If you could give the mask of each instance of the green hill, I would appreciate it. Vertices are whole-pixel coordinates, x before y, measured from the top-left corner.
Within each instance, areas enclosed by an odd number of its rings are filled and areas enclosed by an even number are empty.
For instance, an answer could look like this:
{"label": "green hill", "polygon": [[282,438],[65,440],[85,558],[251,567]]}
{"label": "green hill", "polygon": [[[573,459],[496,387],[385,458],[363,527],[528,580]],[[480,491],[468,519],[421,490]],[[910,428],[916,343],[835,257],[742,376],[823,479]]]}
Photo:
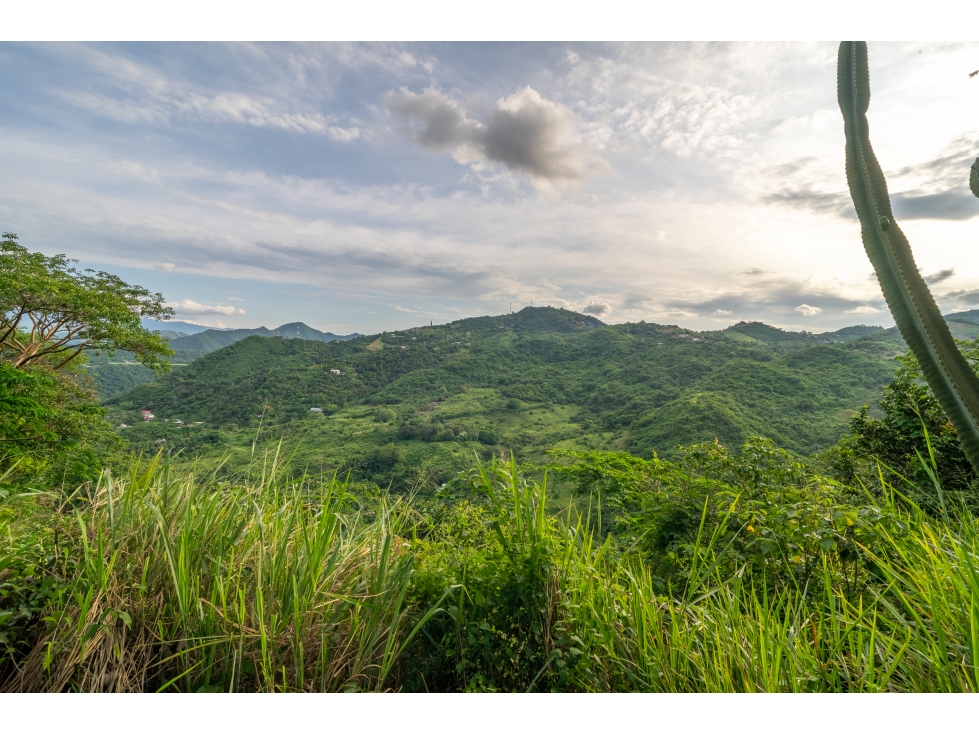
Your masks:
{"label": "green hill", "polygon": [[[881,329],[826,345],[811,337],[753,323],[718,332],[695,333],[678,327],[643,323],[607,326],[592,317],[552,308],[529,308],[515,314],[467,319],[443,326],[423,327],[329,343],[296,339],[250,337],[202,357],[156,382],[143,385],[109,402],[114,418],[135,426],[123,430],[137,447],[153,451],[164,438],[167,446],[212,456],[225,451],[248,452],[260,421],[267,437],[300,442],[299,459],[315,467],[341,467],[402,486],[445,475],[471,461],[473,450],[485,456],[513,446],[524,459],[539,459],[546,448],[621,448],[643,455],[671,455],[678,444],[715,440],[737,447],[747,435],[764,435],[796,453],[808,453],[836,442],[854,411],[873,402],[894,371],[892,346]],[[159,418],[149,425],[138,420],[138,410],[151,409]]]}
{"label": "green hill", "polygon": [[[327,332],[321,332],[300,322],[295,322],[272,329],[265,328],[228,330],[222,329],[205,329],[191,335],[184,332],[162,329],[156,331],[169,340],[175,352],[172,361],[174,368],[182,367],[207,354],[252,336],[277,337],[325,342],[357,338],[360,334],[338,335]],[[152,371],[138,364],[131,353],[121,351],[111,356],[102,354],[90,356],[87,369],[96,381],[100,400],[109,400],[134,387],[151,382],[154,378]],[[149,328],[166,324],[170,322],[154,322],[145,324]],[[190,325],[180,322],[175,322],[185,328]]]}

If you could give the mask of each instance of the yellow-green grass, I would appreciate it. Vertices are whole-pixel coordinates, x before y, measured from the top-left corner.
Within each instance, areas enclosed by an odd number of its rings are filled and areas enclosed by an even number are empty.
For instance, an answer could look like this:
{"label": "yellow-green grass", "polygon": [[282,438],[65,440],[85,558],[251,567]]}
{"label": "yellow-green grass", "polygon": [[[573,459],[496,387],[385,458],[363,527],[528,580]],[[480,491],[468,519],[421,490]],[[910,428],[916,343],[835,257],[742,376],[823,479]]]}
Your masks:
{"label": "yellow-green grass", "polygon": [[[928,516],[883,484],[879,510],[901,522],[877,527],[875,545],[864,549],[877,571],[858,590],[843,588],[833,554],[821,555],[821,590],[760,585],[727,560],[718,531],[702,525],[684,588],[658,590],[645,561],[608,537],[600,544],[591,529],[598,508],[548,512],[546,481],[525,480],[514,461],[477,468],[470,479],[471,500],[448,510],[470,520],[462,532],[438,532],[445,523],[427,515],[434,506],[376,497],[358,500],[338,481],[292,477],[272,455],[260,457],[238,482],[200,476],[155,461],[123,478],[105,477],[71,497],[19,498],[37,528],[39,512],[64,534],[38,543],[59,543],[66,591],[45,610],[46,624],[33,649],[2,682],[2,690],[299,691],[345,690],[816,691],[979,691],[979,521],[968,513]],[[25,515],[5,513],[3,554],[12,552]],[[445,660],[452,666],[425,670],[425,662]]]}

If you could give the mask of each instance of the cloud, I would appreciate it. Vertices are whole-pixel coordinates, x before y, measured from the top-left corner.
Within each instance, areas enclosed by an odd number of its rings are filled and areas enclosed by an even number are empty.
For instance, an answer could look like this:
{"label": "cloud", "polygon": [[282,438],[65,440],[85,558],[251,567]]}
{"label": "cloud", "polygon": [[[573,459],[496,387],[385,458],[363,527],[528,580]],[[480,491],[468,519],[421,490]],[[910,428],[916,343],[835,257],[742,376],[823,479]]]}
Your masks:
{"label": "cloud", "polygon": [[581,312],[599,317],[611,312],[611,307],[608,303],[602,302],[592,302],[585,306]]}
{"label": "cloud", "polygon": [[924,280],[927,284],[932,285],[940,283],[954,276],[955,272],[954,268],[947,268],[949,269],[944,269],[932,274],[924,276]]}
{"label": "cloud", "polygon": [[653,300],[649,295],[632,292],[627,292],[623,294],[622,307],[626,310],[633,310],[648,304]]}
{"label": "cloud", "polygon": [[176,266],[172,263],[160,263],[152,265],[154,269],[166,272],[174,272]]}
{"label": "cloud", "polygon": [[816,191],[810,187],[787,189],[764,196],[762,200],[766,203],[776,204],[810,211],[821,214],[833,214],[847,218],[856,218],[856,213],[849,193],[843,192],[824,192]]}
{"label": "cloud", "polygon": [[[912,191],[895,193],[890,196],[894,216],[898,221],[927,219],[938,220],[963,220],[979,216],[979,202],[971,195],[961,193],[958,189],[932,194],[920,194]],[[784,190],[761,197],[764,202],[792,207],[820,214],[831,214],[853,220],[857,215],[849,194],[844,192],[819,192],[809,188]]]}
{"label": "cloud", "polygon": [[961,302],[970,305],[975,305],[979,304],[979,290],[974,290],[972,291],[957,291],[951,292],[945,295],[945,298],[955,298]]}
{"label": "cloud", "polygon": [[704,297],[668,300],[663,306],[687,309],[718,318],[715,314],[737,313],[743,319],[761,318],[770,324],[768,314],[774,314],[778,323],[789,323],[786,318],[797,323],[800,315],[808,317],[822,313],[824,317],[837,318],[844,312],[867,313],[856,309],[881,300],[878,288],[869,288],[863,283],[849,283],[838,278],[777,276],[765,274],[756,277],[728,282],[728,287],[704,292]]}
{"label": "cloud", "polygon": [[891,195],[892,206],[896,220],[932,219],[937,220],[965,220],[979,215],[979,201],[973,196],[953,190],[934,194],[916,195],[911,191]]}
{"label": "cloud", "polygon": [[867,314],[880,313],[882,310],[869,305],[865,305],[844,311],[848,314]]}
{"label": "cloud", "polygon": [[743,275],[748,275],[753,276],[767,274],[767,271],[755,267],[740,273]]}
{"label": "cloud", "polygon": [[199,303],[190,299],[182,299],[184,300],[173,302],[169,302],[165,304],[179,314],[214,314],[230,316],[237,315],[245,315],[245,310],[229,305],[208,305]]}
{"label": "cloud", "polygon": [[804,316],[813,316],[818,314],[822,312],[822,308],[813,306],[806,304],[802,304],[798,306],[793,310],[800,312]]}
{"label": "cloud", "polygon": [[709,314],[713,317],[723,317],[732,315],[733,312],[729,310],[717,309],[713,313]]}
{"label": "cloud", "polygon": [[404,131],[418,146],[431,151],[449,151],[458,162],[465,164],[501,163],[511,170],[526,174],[537,183],[567,183],[580,180],[594,172],[608,167],[606,161],[587,155],[587,143],[576,134],[576,117],[570,109],[545,99],[535,90],[528,86],[497,102],[483,120],[472,119],[459,103],[432,87],[419,94],[407,90],[387,95],[388,109]]}
{"label": "cloud", "polygon": [[94,48],[77,45],[63,51],[88,73],[87,84],[101,87],[96,91],[86,91],[77,85],[56,92],[64,101],[93,113],[131,124],[149,123],[168,124],[176,117],[197,121],[240,124],[255,127],[273,128],[296,133],[321,135],[339,143],[348,143],[361,138],[363,131],[357,124],[341,125],[335,115],[326,115],[319,111],[315,99],[297,100],[297,95],[281,77],[273,78],[283,70],[270,63],[270,56],[279,56],[274,60],[294,69],[303,62],[295,57],[282,59],[280,50],[242,47],[236,60],[240,62],[251,52],[258,51],[272,79],[252,75],[245,83],[226,77],[221,83],[241,84],[248,92],[237,89],[205,89],[200,82],[207,80],[207,72],[200,70],[191,77],[177,78],[159,69],[119,54],[105,53]]}
{"label": "cloud", "polygon": [[142,164],[138,162],[125,160],[106,160],[99,163],[103,168],[119,176],[142,181],[146,183],[159,184],[159,172],[155,167]]}

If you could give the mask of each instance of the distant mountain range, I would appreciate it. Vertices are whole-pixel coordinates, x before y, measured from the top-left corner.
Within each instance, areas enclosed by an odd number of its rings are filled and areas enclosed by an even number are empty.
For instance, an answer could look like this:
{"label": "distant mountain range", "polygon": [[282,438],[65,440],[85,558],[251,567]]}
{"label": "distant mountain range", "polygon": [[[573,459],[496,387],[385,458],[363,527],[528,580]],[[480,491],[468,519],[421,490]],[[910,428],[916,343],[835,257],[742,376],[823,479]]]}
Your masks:
{"label": "distant mountain range", "polygon": [[339,335],[328,332],[322,332],[301,322],[288,323],[274,329],[263,327],[247,329],[214,328],[181,321],[162,321],[146,318],[141,320],[143,326],[152,331],[157,331],[170,341],[173,349],[184,352],[208,353],[227,346],[251,336],[294,338],[324,342],[349,340],[361,336],[357,333],[346,335]]}
{"label": "distant mountain range", "polygon": [[968,311],[950,313],[944,315],[945,320],[963,323],[975,324],[979,324],[979,309],[976,309]]}
{"label": "distant mountain range", "polygon": [[261,327],[250,329],[236,329],[230,330],[208,329],[193,334],[171,339],[171,347],[178,352],[192,352],[209,353],[225,347],[252,336],[271,337],[281,337],[287,339],[301,339],[309,341],[329,342],[334,341],[346,341],[362,336],[357,333],[346,335],[339,335],[328,332],[321,332],[301,322],[294,322],[272,329]]}
{"label": "distant mountain range", "polygon": [[181,321],[160,321],[150,318],[143,318],[141,321],[142,326],[152,331],[171,332],[182,332],[184,336],[210,330],[229,331],[233,329],[215,329],[217,328]]}

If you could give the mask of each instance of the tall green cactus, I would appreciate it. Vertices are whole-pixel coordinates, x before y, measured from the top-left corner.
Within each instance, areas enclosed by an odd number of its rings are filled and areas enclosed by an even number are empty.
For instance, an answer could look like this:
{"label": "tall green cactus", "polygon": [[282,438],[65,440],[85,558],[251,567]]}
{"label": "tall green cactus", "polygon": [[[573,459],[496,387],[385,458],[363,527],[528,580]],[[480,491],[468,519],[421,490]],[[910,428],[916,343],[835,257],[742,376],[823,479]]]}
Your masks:
{"label": "tall green cactus", "polygon": [[838,98],[845,123],[846,147],[846,173],[850,191],[861,225],[863,243],[873,266],[888,306],[902,335],[917,359],[928,384],[951,421],[973,467],[979,470],[979,379],[957,348],[948,327],[914,261],[909,242],[894,220],[883,173],[871,147],[866,113],[869,106],[870,95],[867,47],[865,42],[842,42],[838,53]]}

